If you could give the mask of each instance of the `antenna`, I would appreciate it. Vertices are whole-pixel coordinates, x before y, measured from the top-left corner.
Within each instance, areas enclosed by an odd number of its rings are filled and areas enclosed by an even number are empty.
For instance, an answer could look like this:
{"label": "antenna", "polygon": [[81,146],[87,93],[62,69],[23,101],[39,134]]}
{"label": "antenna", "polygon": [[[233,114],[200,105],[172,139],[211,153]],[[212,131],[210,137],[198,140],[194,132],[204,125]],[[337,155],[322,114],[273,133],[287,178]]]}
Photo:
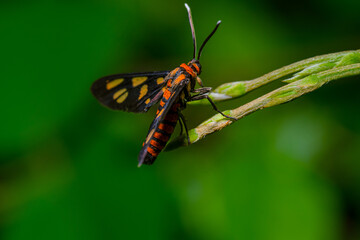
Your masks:
{"label": "antenna", "polygon": [[216,31],[221,22],[221,20],[219,20],[216,25],[214,29],[210,34],[205,40],[201,46],[199,51],[197,60],[199,60],[199,59],[201,55],[201,53],[205,45],[208,41],[213,35]]}
{"label": "antenna", "polygon": [[196,42],[195,31],[192,18],[191,12],[190,8],[186,2],[185,5],[185,6],[187,10],[188,14],[189,21],[191,29],[193,42],[194,50],[193,55],[193,59],[195,59],[197,47],[196,46]]}

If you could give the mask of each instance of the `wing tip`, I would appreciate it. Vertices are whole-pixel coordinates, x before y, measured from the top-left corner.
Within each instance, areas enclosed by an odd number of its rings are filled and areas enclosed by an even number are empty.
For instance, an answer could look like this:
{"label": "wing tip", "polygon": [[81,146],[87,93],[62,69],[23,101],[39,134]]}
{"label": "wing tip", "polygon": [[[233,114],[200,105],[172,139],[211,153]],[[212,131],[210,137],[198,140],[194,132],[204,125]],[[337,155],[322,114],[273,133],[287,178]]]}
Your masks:
{"label": "wing tip", "polygon": [[138,163],[137,167],[140,168],[143,164],[148,165],[152,165],[156,159],[156,158],[157,157],[153,156],[147,152],[147,148],[143,148],[140,153],[138,159]]}
{"label": "wing tip", "polygon": [[141,166],[142,166],[145,160],[146,154],[147,152],[145,147],[144,145],[139,154],[138,161],[138,165],[137,165],[139,169]]}

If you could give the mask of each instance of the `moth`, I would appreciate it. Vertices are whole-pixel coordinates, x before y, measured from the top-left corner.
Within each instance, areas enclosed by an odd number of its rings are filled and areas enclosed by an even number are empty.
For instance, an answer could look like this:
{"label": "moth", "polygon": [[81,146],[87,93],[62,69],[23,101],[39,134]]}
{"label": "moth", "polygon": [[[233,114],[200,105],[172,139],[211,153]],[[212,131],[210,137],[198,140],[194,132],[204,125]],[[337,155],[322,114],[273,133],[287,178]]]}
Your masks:
{"label": "moth", "polygon": [[[195,32],[191,11],[188,5],[185,3],[188,15],[191,30],[194,49],[193,52],[193,59],[188,64],[183,63],[178,67],[171,71],[145,72],[139,73],[117,74],[103,77],[95,81],[91,87],[91,91],[95,98],[104,106],[114,110],[121,110],[131,112],[147,112],[150,107],[160,102],[155,118],[151,124],[148,133],[138,157],[138,166],[145,164],[151,165],[165,146],[173,132],[178,121],[181,127],[181,134],[184,127],[186,132],[188,142],[190,142],[187,128],[184,117],[180,112],[186,107],[186,103],[202,99],[207,99],[215,110],[229,119],[236,120],[236,119],[225,115],[217,109],[214,103],[208,95],[211,90],[211,87],[204,87],[200,78],[198,77],[201,73],[202,67],[199,61],[204,46],[217,30],[222,21],[218,21],[215,27],[202,44],[196,57],[197,50]],[[202,88],[195,89],[196,81]]]}

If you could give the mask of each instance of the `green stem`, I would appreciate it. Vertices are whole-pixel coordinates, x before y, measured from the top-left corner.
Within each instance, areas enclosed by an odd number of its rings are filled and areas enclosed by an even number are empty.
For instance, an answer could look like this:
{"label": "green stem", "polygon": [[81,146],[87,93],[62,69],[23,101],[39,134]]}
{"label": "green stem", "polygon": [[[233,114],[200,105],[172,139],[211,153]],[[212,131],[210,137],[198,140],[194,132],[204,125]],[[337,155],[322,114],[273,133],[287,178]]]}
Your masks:
{"label": "green stem", "polygon": [[[260,86],[279,78],[302,70],[285,82],[291,82],[244,105],[232,110],[224,111],[225,114],[235,118],[238,120],[249,114],[261,109],[274,106],[291,101],[305,94],[313,91],[319,88],[326,83],[338,79],[350,76],[360,75],[360,52],[358,50],[320,56],[305,60],[282,68],[265,75],[259,78],[252,80],[252,89]],[[191,144],[196,142],[210,134],[220,130],[234,122],[234,121],[224,118],[221,114],[217,114],[212,117],[201,124],[197,127],[189,131],[190,141]],[[188,145],[186,136],[182,135],[177,138],[166,147],[169,150],[182,146]],[[321,63],[335,63],[327,66],[331,69],[322,66],[318,67],[313,65]]]}
{"label": "green stem", "polygon": [[[338,67],[356,63],[360,63],[360,50],[356,50],[354,51],[346,51],[318,56],[303,60],[278,69],[255,79],[247,81],[239,81],[227,83],[221,85],[212,91],[209,95],[215,102],[237,98],[255,89],[271,82],[290,75],[293,74],[293,76],[283,81],[288,83],[305,77],[312,74]],[[190,102],[190,104],[207,104],[209,102],[205,100]]]}

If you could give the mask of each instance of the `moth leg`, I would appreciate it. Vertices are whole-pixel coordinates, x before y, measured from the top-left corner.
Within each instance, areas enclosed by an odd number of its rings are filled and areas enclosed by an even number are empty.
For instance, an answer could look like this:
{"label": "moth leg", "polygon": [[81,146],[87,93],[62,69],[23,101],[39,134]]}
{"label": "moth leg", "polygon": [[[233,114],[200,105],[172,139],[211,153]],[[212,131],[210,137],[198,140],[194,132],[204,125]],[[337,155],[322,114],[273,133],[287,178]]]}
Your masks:
{"label": "moth leg", "polygon": [[197,75],[196,80],[201,87],[205,87],[204,86],[201,79],[200,80],[200,76],[199,78]]}
{"label": "moth leg", "polygon": [[199,94],[197,95],[192,97],[189,101],[194,101],[204,99],[206,98],[210,103],[212,105],[213,109],[219,113],[223,116],[225,117],[236,121],[237,119],[233,117],[228,116],[224,114],[219,110],[217,108],[215,104],[212,100],[208,95],[203,95]]}
{"label": "moth leg", "polygon": [[178,120],[180,127],[180,137],[183,133],[183,126],[182,119],[179,118]]}
{"label": "moth leg", "polygon": [[[183,126],[184,126],[187,137],[188,143],[189,146],[190,144],[190,140],[188,130],[186,123],[185,118],[181,112],[178,112],[179,116],[179,119],[181,123],[182,121]],[[182,132],[183,128],[181,124],[180,124],[181,126],[181,134],[182,136]]]}
{"label": "moth leg", "polygon": [[209,93],[212,89],[211,87],[204,87],[200,88],[191,90],[192,93],[200,93],[197,95],[201,95],[204,94]]}

